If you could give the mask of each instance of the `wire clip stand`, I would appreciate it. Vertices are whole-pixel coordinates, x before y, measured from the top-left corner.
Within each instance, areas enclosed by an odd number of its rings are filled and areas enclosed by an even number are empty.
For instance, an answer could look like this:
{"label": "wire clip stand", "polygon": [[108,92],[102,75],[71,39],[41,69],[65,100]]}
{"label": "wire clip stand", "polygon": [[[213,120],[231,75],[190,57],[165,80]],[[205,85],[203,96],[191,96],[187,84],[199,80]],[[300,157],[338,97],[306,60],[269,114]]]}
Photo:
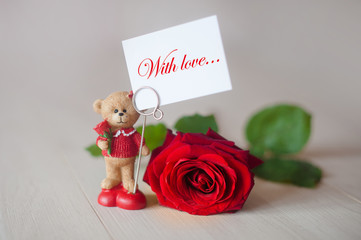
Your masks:
{"label": "wire clip stand", "polygon": [[[138,182],[139,174],[141,159],[142,154],[141,153],[142,148],[144,140],[144,132],[146,124],[146,117],[152,115],[155,120],[160,120],[162,119],[164,114],[163,113],[159,108],[160,103],[160,99],[158,94],[156,90],[151,87],[147,86],[142,86],[144,87],[139,88],[134,94],[132,99],[133,105],[135,109],[139,114],[143,116],[143,121],[141,139],[141,143],[140,143],[138,159],[135,177],[135,182],[133,192],[134,195],[136,192]],[[156,105],[151,112],[147,113],[145,112],[148,110],[144,110],[140,111],[137,106],[136,103],[136,97],[139,92],[146,89],[151,90],[156,96],[157,101]]]}

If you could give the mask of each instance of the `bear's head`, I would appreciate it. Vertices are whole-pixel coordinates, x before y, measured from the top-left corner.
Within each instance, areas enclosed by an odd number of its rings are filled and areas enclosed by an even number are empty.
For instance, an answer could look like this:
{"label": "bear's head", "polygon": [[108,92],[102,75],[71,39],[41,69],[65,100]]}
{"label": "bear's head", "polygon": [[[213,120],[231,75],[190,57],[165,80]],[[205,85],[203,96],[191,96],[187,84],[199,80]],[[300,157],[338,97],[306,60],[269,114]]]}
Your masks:
{"label": "bear's head", "polygon": [[103,119],[107,120],[109,124],[112,128],[112,130],[123,128],[131,128],[135,124],[139,117],[139,113],[134,109],[132,101],[132,94],[127,92],[115,92],[111,94],[105,99],[100,99],[96,100],[93,104],[94,111],[102,115]]}

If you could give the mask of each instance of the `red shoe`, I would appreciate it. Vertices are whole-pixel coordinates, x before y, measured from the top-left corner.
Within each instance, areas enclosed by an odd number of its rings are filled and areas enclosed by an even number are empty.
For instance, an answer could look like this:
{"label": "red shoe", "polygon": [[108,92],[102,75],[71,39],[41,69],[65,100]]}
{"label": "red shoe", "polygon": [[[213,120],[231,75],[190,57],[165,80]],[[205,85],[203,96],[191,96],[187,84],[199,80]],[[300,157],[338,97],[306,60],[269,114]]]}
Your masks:
{"label": "red shoe", "polygon": [[102,190],[98,197],[98,203],[103,206],[110,207],[115,207],[116,205],[116,197],[117,199],[118,191],[121,189],[123,189],[122,184],[121,182],[120,184],[116,186],[111,189],[103,189],[102,187]]}
{"label": "red shoe", "polygon": [[123,209],[130,210],[137,210],[145,208],[146,204],[146,200],[145,196],[142,192],[137,189],[136,193],[135,194],[131,193],[127,193],[129,192],[126,189],[122,187],[123,188],[118,191],[118,193],[116,197],[116,206]]}

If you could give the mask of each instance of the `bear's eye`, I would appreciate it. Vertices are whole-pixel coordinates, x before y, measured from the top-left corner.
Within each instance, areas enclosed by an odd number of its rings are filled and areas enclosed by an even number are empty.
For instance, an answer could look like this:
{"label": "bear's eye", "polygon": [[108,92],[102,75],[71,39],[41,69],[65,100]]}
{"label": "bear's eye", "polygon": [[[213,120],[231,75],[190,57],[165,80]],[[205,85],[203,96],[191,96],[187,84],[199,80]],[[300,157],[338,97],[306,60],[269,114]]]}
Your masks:
{"label": "bear's eye", "polygon": [[125,113],[128,111],[125,109],[122,111]]}
{"label": "bear's eye", "polygon": [[118,111],[118,109],[116,109],[115,108],[114,113],[117,113]]}

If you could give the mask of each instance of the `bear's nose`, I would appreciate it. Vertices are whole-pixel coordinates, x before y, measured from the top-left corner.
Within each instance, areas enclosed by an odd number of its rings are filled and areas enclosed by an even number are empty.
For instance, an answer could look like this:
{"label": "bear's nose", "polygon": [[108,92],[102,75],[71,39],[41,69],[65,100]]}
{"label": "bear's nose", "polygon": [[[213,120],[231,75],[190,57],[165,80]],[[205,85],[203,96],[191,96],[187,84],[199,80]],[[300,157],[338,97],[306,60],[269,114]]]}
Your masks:
{"label": "bear's nose", "polygon": [[123,116],[125,114],[121,112],[120,114],[119,112],[119,116]]}

